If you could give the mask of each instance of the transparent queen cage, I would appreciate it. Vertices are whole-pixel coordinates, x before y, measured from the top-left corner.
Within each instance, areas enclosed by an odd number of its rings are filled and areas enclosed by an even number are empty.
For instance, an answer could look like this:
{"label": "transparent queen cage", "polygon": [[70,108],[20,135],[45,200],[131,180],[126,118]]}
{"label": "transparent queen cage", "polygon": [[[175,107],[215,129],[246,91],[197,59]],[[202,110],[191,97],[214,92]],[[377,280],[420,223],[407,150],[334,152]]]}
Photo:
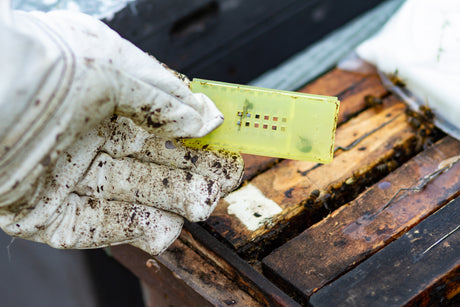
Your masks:
{"label": "transparent queen cage", "polygon": [[333,97],[261,88],[200,79],[193,79],[190,85],[192,92],[199,92],[207,95],[224,115],[225,119],[222,125],[206,136],[201,138],[183,140],[184,144],[191,147],[200,148],[206,145],[214,147],[220,147],[244,153],[298,160],[306,160],[324,163],[330,162],[333,158],[335,134],[339,105],[338,99]]}

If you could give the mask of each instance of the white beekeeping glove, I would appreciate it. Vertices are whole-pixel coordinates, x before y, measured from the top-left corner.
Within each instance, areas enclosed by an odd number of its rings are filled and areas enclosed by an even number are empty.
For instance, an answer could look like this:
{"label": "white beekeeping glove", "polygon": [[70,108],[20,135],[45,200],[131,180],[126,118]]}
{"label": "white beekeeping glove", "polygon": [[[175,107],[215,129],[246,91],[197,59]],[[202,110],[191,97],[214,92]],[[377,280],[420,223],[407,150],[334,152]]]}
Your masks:
{"label": "white beekeeping glove", "polygon": [[192,221],[205,220],[215,207],[219,198],[238,186],[242,177],[243,165],[240,155],[223,151],[193,150],[182,146],[175,138],[204,136],[222,123],[223,116],[205,95],[191,93],[186,85],[157,61],[120,37],[101,22],[83,14],[61,11],[42,13],[7,12],[3,9],[0,24],[1,47],[0,52],[0,186],[0,227],[10,235],[45,243],[57,248],[93,248],[125,243],[133,244],[152,254],[160,253],[179,236],[184,217]]}
{"label": "white beekeeping glove", "polygon": [[409,96],[407,101],[411,107],[417,107],[421,105],[427,105],[436,113],[435,122],[446,132],[460,140],[460,99],[457,90],[460,84],[460,0],[407,0],[404,4],[379,33],[358,47],[357,52],[363,59],[376,65],[379,69],[388,74],[397,73],[398,77],[406,83],[407,88],[419,99],[415,100]]}

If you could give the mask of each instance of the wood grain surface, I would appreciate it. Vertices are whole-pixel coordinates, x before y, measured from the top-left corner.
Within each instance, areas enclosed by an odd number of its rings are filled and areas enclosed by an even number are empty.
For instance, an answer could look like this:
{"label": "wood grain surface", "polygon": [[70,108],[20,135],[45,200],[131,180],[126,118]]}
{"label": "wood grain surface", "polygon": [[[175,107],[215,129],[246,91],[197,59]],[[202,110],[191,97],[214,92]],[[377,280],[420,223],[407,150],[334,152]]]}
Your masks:
{"label": "wood grain surface", "polygon": [[259,194],[259,199],[248,196],[256,208],[261,197],[280,209],[268,217],[257,212],[246,211],[253,218],[261,218],[255,229],[229,209],[235,200],[223,199],[207,221],[197,224],[187,223],[179,239],[162,256],[150,257],[141,251],[129,246],[113,247],[113,256],[138,275],[147,289],[159,288],[169,292],[176,299],[166,302],[173,305],[262,306],[428,306],[452,306],[460,303],[460,197],[460,142],[439,132],[428,119],[409,111],[403,102],[384,88],[376,74],[362,74],[333,69],[300,91],[314,94],[338,96],[341,102],[334,160],[324,165],[315,163],[249,155],[243,155],[246,165],[243,189],[250,187]]}
{"label": "wood grain surface", "polygon": [[350,272],[312,296],[310,303],[314,306],[457,306],[460,301],[457,296],[456,302],[452,300],[460,291],[460,233],[459,229],[460,221],[460,199],[456,199],[432,215],[394,242],[374,255]]}
{"label": "wood grain surface", "polygon": [[[456,162],[460,157],[460,142],[447,136],[432,147],[426,150],[371,187],[356,199],[332,213],[325,219],[309,228],[300,235],[278,249],[263,260],[266,273],[285,285],[284,288],[294,287],[308,297],[315,291],[340,276],[366,258],[397,238],[408,229],[416,225],[427,216],[458,195],[460,188],[460,162],[449,166],[449,162]],[[427,183],[420,191],[415,189],[423,183]],[[446,167],[443,173],[435,176],[442,167]],[[415,190],[399,190],[402,188]]]}
{"label": "wood grain surface", "polygon": [[[405,112],[406,106],[392,95],[383,100],[383,105],[366,109],[337,128],[336,143],[338,149],[332,162],[324,165],[303,161],[284,160],[251,180],[250,184],[259,189],[265,197],[273,201],[282,208],[282,212],[273,217],[256,230],[250,230],[234,215],[229,214],[227,202],[223,199],[206,223],[209,229],[219,234],[246,258],[258,258],[268,253],[275,246],[280,245],[340,206],[351,200],[364,190],[366,186],[378,180],[421,150],[421,140],[417,135],[417,131],[409,125]],[[363,101],[369,87],[368,85],[359,92],[348,95],[341,105],[355,105]],[[349,90],[354,92],[359,86],[354,86]],[[312,199],[318,193],[319,197]],[[283,236],[278,235],[282,232]]]}

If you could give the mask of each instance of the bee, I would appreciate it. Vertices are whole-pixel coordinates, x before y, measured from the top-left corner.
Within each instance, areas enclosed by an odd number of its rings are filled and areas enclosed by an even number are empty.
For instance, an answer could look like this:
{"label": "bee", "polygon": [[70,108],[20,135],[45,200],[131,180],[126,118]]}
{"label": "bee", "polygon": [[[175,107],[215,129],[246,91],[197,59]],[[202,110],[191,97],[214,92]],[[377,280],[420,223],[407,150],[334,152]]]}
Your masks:
{"label": "bee", "polygon": [[427,106],[423,105],[419,107],[419,112],[414,111],[407,108],[405,112],[407,116],[408,114],[409,120],[408,118],[409,123],[413,128],[418,129],[422,127],[431,126],[429,127],[434,126],[433,124],[433,120],[435,115],[433,111]]}
{"label": "bee", "polygon": [[412,128],[417,129],[419,129],[424,121],[424,120],[420,113],[414,111],[410,109],[406,109],[406,111],[405,112],[408,117],[408,122]]}
{"label": "bee", "polygon": [[428,105],[420,105],[418,112],[411,110],[407,109],[406,113],[408,116],[408,121],[412,128],[417,129],[417,142],[421,148],[425,148],[431,145],[434,137],[435,139],[437,134],[435,126],[433,122],[435,115],[434,113]]}
{"label": "bee", "polygon": [[395,86],[404,87],[406,86],[406,84],[398,75],[398,70],[396,70],[393,74],[389,74],[389,78],[390,80]]}
{"label": "bee", "polygon": [[376,166],[375,170],[381,174],[386,174],[396,168],[397,164],[398,163],[394,160],[391,160],[380,164]]}
{"label": "bee", "polygon": [[423,115],[426,119],[427,120],[431,122],[434,118],[435,115],[431,108],[430,109],[428,105],[421,105],[419,108],[419,110]]}
{"label": "bee", "polygon": [[380,173],[384,173],[383,174],[388,172],[389,168],[389,166],[385,163],[381,164],[380,164],[376,166],[376,170]]}
{"label": "bee", "polygon": [[379,106],[383,104],[383,100],[381,98],[371,95],[366,95],[364,98],[365,103],[366,107],[370,107]]}
{"label": "bee", "polygon": [[318,197],[320,196],[321,192],[317,189],[316,189],[312,191],[309,196],[305,203],[306,206],[309,207],[313,206],[315,203]]}
{"label": "bee", "polygon": [[318,198],[321,192],[317,189],[313,190],[310,194],[310,197],[309,198],[314,201]]}

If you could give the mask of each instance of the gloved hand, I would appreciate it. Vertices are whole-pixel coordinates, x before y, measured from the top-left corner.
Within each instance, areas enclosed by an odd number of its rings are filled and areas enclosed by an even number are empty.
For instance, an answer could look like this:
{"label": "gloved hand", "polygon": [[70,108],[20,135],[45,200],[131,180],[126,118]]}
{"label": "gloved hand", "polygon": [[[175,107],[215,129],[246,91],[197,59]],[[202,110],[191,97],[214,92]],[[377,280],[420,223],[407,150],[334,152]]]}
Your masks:
{"label": "gloved hand", "polygon": [[242,177],[243,165],[240,155],[223,151],[198,150],[186,148],[175,138],[204,136],[222,123],[223,116],[205,95],[191,93],[186,85],[157,61],[120,37],[101,22],[88,16],[74,12],[57,11],[46,14],[17,12],[3,15],[0,24],[0,36],[10,43],[0,51],[0,107],[0,227],[10,235],[45,243],[57,248],[94,248],[129,242],[151,254],[159,254],[176,239],[180,232],[184,217],[192,221],[201,221],[207,218],[215,207],[219,198],[237,187]]}

